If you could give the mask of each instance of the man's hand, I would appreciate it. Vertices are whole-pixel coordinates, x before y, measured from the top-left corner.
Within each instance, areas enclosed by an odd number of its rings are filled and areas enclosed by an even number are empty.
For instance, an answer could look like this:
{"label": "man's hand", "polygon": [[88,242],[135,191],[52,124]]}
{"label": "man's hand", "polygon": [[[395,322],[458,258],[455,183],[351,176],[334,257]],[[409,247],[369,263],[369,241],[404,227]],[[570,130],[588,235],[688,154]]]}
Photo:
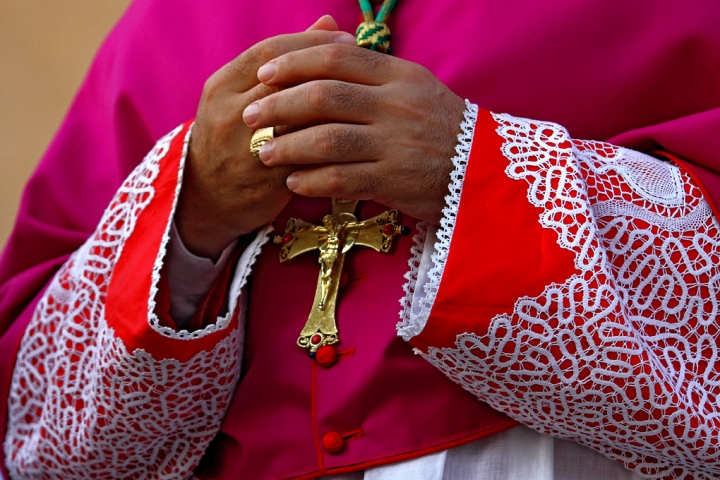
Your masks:
{"label": "man's hand", "polygon": [[258,69],[258,77],[267,86],[283,89],[246,107],[243,118],[252,129],[278,125],[302,126],[314,125],[277,138],[263,146],[259,156],[267,166],[278,167],[305,166],[288,177],[287,186],[297,194],[315,197],[339,197],[357,199],[370,199],[432,223],[438,223],[442,215],[452,162],[465,106],[464,101],[452,92],[426,69],[414,63],[357,47],[336,44],[319,46],[285,54]]}
{"label": "man's hand", "polygon": [[248,233],[269,222],[284,208],[293,195],[286,185],[286,179],[294,167],[269,168],[249,153],[250,138],[255,128],[249,128],[240,117],[246,106],[279,89],[261,84],[257,76],[258,67],[284,53],[325,44],[341,43],[354,44],[354,37],[350,34],[337,31],[337,24],[330,16],[322,17],[307,32],[273,37],[257,44],[223,67],[210,77],[204,87],[191,137],[181,193],[175,219],[181,238],[190,251],[201,256],[216,258],[224,248],[239,236]]}

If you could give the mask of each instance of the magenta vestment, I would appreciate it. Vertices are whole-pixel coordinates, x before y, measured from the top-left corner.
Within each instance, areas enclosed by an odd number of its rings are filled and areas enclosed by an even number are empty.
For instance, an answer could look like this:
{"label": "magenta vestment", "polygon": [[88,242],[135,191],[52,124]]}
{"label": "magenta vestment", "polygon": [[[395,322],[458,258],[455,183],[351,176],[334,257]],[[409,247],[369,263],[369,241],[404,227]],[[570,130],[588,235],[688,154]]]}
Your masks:
{"label": "magenta vestment", "polygon": [[[661,147],[701,167],[694,169],[717,204],[720,197],[720,143],[720,4],[712,0],[619,2],[522,1],[516,2],[448,2],[424,0],[403,0],[392,19],[394,55],[426,66],[456,93],[489,110],[556,122],[566,127],[574,137],[603,140],[645,151]],[[0,398],[6,399],[16,349],[40,293],[55,271],[92,232],[113,193],[158,138],[194,115],[205,78],[255,42],[274,35],[302,30],[323,14],[333,14],[342,29],[353,31],[360,15],[355,0],[321,0],[299,4],[283,0],[249,3],[241,1],[204,2],[143,0],[134,2],[101,49],[63,125],[25,190],[17,223],[0,263]],[[0,428],[4,431],[5,405],[2,401]]]}

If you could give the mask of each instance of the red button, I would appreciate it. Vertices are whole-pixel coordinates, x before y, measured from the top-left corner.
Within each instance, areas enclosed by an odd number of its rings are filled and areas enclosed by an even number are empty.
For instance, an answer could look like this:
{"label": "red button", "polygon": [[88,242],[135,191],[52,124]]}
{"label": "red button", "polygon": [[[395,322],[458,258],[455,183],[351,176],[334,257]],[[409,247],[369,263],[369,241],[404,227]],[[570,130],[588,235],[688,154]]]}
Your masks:
{"label": "red button", "polygon": [[330,432],[323,437],[322,442],[323,448],[330,453],[333,454],[339,453],[343,448],[345,442],[341,436],[336,432]]}
{"label": "red button", "polygon": [[326,345],[321,347],[317,350],[315,358],[319,365],[323,367],[328,368],[335,364],[337,360],[337,352],[334,346]]}

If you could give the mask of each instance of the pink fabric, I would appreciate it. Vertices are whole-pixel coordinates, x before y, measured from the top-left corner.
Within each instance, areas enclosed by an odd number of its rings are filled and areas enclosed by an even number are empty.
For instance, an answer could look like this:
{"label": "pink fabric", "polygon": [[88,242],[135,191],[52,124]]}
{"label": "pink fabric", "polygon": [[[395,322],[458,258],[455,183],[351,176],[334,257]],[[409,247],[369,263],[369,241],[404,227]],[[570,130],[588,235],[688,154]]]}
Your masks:
{"label": "pink fabric", "polygon": [[[317,255],[309,253],[282,264],[278,261],[278,248],[264,248],[253,269],[242,378],[221,428],[196,473],[201,479],[223,479],[250,478],[259,480],[326,475],[365,468],[448,448],[496,433],[517,425],[514,421],[493,410],[450,382],[436,369],[417,355],[394,331],[412,239],[405,236],[397,238],[394,253],[380,254],[368,248],[356,247],[346,257],[344,269],[350,281],[340,292],[337,315],[340,340],[337,350],[341,358],[330,368],[319,367],[295,343],[312,305],[318,272]],[[289,217],[301,217],[318,225],[329,206],[328,199],[302,199],[292,203],[277,219],[277,225],[284,225]],[[333,432],[343,435],[362,429],[363,435],[351,442],[339,453],[329,453],[318,446],[316,441]],[[364,202],[358,210],[359,218],[370,218],[385,210],[376,203]],[[405,215],[402,221],[411,225],[416,222]]]}
{"label": "pink fabric", "polygon": [[[425,65],[458,94],[488,109],[565,124],[575,138],[605,139],[644,150],[660,146],[717,172],[720,168],[720,4],[713,0],[666,0],[574,2],[570,0],[499,2],[442,2],[431,0],[407,0],[400,2],[392,22],[394,55]],[[0,365],[0,396],[6,396],[17,342],[38,294],[59,266],[91,233],[116,188],[160,136],[194,115],[204,80],[216,69],[259,40],[272,35],[302,30],[324,13],[333,14],[342,28],[353,31],[359,16],[355,0],[319,0],[300,4],[289,0],[273,0],[260,3],[237,0],[202,2],[186,0],[139,0],[134,3],[102,47],[63,125],[26,189],[16,226],[0,262]],[[5,402],[0,408],[0,427],[4,432]],[[396,320],[396,310],[384,312],[389,323]]]}

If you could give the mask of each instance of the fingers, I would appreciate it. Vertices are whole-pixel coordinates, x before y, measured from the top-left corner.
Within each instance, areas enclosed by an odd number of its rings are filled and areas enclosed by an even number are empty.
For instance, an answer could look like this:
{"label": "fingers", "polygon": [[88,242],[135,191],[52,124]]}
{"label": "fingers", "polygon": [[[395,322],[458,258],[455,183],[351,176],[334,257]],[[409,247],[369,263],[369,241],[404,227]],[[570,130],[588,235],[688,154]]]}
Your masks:
{"label": "fingers", "polygon": [[379,157],[379,141],[373,133],[373,127],[359,125],[337,124],[324,124],[289,133],[268,142],[260,148],[260,159],[268,166],[321,164],[325,163],[348,162],[372,162]]}
{"label": "fingers", "polygon": [[[291,125],[335,122],[358,123],[369,123],[378,116],[379,102],[374,87],[330,80],[310,82],[281,91],[250,104],[243,112],[243,119],[250,128],[257,128],[278,125]],[[279,88],[266,86],[262,85],[267,88]]]}
{"label": "fingers", "polygon": [[317,79],[331,79],[368,85],[379,85],[386,83],[395,78],[398,68],[403,68],[406,62],[388,55],[353,46],[343,41],[335,44],[328,42],[322,45],[294,51],[279,55],[273,60],[260,67],[258,71],[258,79],[266,84],[285,87],[298,84]]}
{"label": "fingers", "polygon": [[353,163],[349,164],[337,164],[325,166],[316,169],[296,171],[287,178],[287,185],[290,190],[299,195],[311,197],[324,197],[347,198],[361,200],[374,199],[387,182],[386,178],[380,174],[375,163]]}
{"label": "fingers", "polygon": [[337,23],[331,15],[324,15],[306,30],[307,31],[318,30],[337,31],[339,27],[338,27]]}
{"label": "fingers", "polygon": [[242,105],[240,108],[244,109],[250,104],[255,103],[273,94],[278,92],[278,87],[270,87],[263,84],[258,84],[251,88],[241,96],[238,99]]}
{"label": "fingers", "polygon": [[[244,92],[258,83],[256,72],[259,67],[278,56],[294,50],[307,48],[319,45],[337,43],[354,45],[354,36],[346,32],[320,30],[314,29],[306,32],[276,36],[260,42],[244,52],[226,65],[221,70],[221,76],[230,83],[230,88],[238,92]],[[323,23],[328,22],[321,19]]]}
{"label": "fingers", "polygon": [[[239,95],[227,95],[220,100],[217,95],[210,101],[206,97],[211,95],[207,91],[203,92],[204,101],[199,104],[194,128],[192,134],[193,141],[195,145],[202,139],[208,152],[214,150],[229,142],[233,143],[237,141],[243,142],[246,136],[249,140],[250,130],[244,127],[241,115],[248,104],[276,92],[277,88],[259,84],[252,88],[246,93]],[[234,146],[229,149],[234,150]]]}

